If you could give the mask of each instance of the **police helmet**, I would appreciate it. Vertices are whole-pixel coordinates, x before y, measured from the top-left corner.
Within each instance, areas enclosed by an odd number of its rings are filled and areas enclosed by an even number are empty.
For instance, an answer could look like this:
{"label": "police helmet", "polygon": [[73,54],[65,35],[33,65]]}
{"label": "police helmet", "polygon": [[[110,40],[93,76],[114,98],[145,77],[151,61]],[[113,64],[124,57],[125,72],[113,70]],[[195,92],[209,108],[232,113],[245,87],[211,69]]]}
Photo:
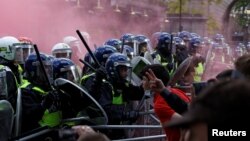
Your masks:
{"label": "police helmet", "polygon": [[[43,71],[41,66],[38,60],[38,58],[36,54],[32,53],[27,58],[24,65],[26,72],[27,79],[32,83],[36,84],[34,85],[44,86],[48,86],[48,84],[46,80],[46,78]],[[53,66],[51,58],[47,55],[43,53],[40,53],[40,57],[42,61],[47,75],[49,79],[50,84],[54,83],[53,82]]]}
{"label": "police helmet", "polygon": [[53,75],[54,79],[61,78],[63,78],[71,81],[76,83],[78,82],[80,77],[76,66],[73,62],[73,61],[67,58],[57,58],[53,60]]}
{"label": "police helmet", "polygon": [[99,62],[100,64],[104,66],[106,62],[106,61],[110,55],[116,52],[117,52],[116,48],[112,46],[107,45],[103,45],[99,47],[95,50],[94,54],[96,58]]}
{"label": "police helmet", "polygon": [[118,80],[124,79],[123,77],[122,79],[119,73],[119,67],[123,67],[130,68],[130,62],[127,56],[123,54],[119,53],[115,53],[111,55],[108,59],[105,66],[107,72],[109,77],[113,79]]}

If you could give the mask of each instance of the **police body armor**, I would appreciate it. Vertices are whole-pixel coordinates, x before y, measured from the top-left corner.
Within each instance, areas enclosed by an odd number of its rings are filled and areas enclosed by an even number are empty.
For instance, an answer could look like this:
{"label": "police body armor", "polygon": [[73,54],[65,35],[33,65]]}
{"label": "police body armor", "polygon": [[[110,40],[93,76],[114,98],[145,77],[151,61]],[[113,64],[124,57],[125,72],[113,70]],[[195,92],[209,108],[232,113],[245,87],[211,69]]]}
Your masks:
{"label": "police body armor", "polygon": [[4,99],[9,101],[12,105],[14,108],[16,105],[16,97],[18,85],[17,80],[15,76],[9,67],[1,65],[0,66],[0,90],[1,88],[0,95],[0,99]]}
{"label": "police body armor", "polygon": [[7,77],[6,71],[3,69],[1,69],[1,67],[3,68],[5,66],[1,66],[0,67],[0,90],[1,88],[0,95],[0,99],[6,99],[8,96],[8,90],[6,77]]}

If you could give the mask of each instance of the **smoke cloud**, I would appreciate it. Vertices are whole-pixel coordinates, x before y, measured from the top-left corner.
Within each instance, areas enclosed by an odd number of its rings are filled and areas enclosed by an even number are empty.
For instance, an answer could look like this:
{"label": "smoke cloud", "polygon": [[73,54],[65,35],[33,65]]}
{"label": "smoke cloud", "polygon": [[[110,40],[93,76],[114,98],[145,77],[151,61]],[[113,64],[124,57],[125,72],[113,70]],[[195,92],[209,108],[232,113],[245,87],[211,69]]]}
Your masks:
{"label": "smoke cloud", "polygon": [[1,24],[0,37],[7,36],[13,36],[18,37],[22,36],[29,37],[37,44],[40,50],[46,53],[50,53],[52,47],[57,43],[62,41],[63,37],[71,35],[77,37],[76,30],[85,31],[89,33],[91,37],[90,41],[91,41],[90,45],[92,48],[94,44],[100,45],[108,39],[113,38],[120,38],[124,33],[143,34],[150,37],[153,32],[159,31],[160,24],[158,20],[151,19],[136,15],[132,16],[128,13],[116,13],[110,5],[110,1],[106,1],[102,6],[104,7],[101,11],[94,8],[97,3],[93,0],[81,0],[81,8],[77,7],[76,3],[68,2],[64,0],[0,0],[1,9],[0,7],[0,13]]}

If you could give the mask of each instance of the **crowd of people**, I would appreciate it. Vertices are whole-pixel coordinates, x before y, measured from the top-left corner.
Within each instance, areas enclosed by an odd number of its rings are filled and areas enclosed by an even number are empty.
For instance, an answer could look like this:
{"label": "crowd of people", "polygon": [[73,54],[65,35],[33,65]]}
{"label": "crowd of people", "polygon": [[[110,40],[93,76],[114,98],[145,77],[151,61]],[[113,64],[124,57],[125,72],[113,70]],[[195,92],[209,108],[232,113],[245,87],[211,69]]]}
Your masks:
{"label": "crowd of people", "polygon": [[[226,131],[247,131],[247,122],[248,116],[244,114],[250,106],[250,88],[248,83],[250,64],[250,55],[246,53],[237,56],[232,54],[232,50],[221,34],[216,34],[213,38],[203,37],[197,34],[184,31],[178,33],[172,34],[165,32],[156,32],[149,38],[143,35],[125,34],[118,38],[109,39],[93,50],[89,50],[85,55],[81,57],[80,41],[77,37],[69,36],[53,46],[50,53],[43,53],[39,51],[30,38],[6,36],[0,38],[0,83],[1,93],[0,110],[1,114],[0,123],[0,140],[17,140],[47,129],[70,129],[72,133],[72,140],[84,141],[89,140],[106,140],[125,139],[129,137],[124,129],[92,129],[91,126],[98,125],[134,125],[141,115],[138,102],[147,99],[152,99],[152,105],[155,114],[158,118],[166,135],[166,141],[190,141],[207,140],[214,129]],[[224,68],[214,77],[205,80],[204,75],[210,67],[211,62],[218,62],[225,64],[234,65],[234,68]],[[42,135],[32,136],[29,140],[38,140],[51,134]],[[56,140],[66,140],[58,136]],[[83,118],[80,120],[72,120],[77,118]]]}

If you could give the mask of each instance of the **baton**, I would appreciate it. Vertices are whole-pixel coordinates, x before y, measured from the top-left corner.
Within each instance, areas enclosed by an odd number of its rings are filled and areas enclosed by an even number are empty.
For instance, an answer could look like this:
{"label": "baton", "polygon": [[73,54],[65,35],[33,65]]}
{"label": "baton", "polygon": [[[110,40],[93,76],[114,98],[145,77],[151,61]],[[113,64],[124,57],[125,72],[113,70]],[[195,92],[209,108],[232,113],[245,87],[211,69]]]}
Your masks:
{"label": "baton", "polygon": [[49,79],[46,72],[44,65],[42,62],[42,61],[38,48],[36,44],[34,44],[34,48],[37,56],[37,58],[40,64],[45,77],[46,81],[49,85],[51,90],[55,90],[54,89],[50,83]]}
{"label": "baton", "polygon": [[99,66],[97,67],[101,67],[101,65],[94,55],[93,54],[91,50],[90,49],[90,48],[83,37],[79,30],[76,30],[77,33],[82,42],[91,56],[96,64]]}
{"label": "baton", "polygon": [[79,59],[79,61],[91,69],[96,72],[96,69],[93,67],[87,62],[81,59]]}

